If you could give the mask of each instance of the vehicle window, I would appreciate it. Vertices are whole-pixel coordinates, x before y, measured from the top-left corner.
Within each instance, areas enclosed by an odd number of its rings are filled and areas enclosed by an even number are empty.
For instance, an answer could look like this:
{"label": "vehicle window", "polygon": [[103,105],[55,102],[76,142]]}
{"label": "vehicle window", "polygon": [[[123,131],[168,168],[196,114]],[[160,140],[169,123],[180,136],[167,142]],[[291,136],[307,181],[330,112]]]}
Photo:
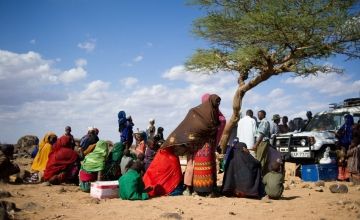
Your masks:
{"label": "vehicle window", "polygon": [[315,115],[314,117],[309,123],[305,129],[305,131],[318,131],[335,130],[339,129],[344,122],[343,114],[344,115],[347,113],[345,112],[340,114],[327,113],[319,115]]}

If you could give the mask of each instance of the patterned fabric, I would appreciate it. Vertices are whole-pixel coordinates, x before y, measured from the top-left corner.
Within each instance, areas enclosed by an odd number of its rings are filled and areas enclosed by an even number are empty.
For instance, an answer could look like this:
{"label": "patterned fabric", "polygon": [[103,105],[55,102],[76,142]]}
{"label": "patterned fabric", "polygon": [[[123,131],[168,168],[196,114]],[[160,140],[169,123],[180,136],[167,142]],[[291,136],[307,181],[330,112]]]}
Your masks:
{"label": "patterned fabric", "polygon": [[213,191],[214,187],[215,185],[216,187],[216,169],[215,152],[212,148],[208,143],[206,143],[203,148],[198,151],[195,155],[194,160],[193,181],[193,185],[194,191],[202,193],[209,193]]}

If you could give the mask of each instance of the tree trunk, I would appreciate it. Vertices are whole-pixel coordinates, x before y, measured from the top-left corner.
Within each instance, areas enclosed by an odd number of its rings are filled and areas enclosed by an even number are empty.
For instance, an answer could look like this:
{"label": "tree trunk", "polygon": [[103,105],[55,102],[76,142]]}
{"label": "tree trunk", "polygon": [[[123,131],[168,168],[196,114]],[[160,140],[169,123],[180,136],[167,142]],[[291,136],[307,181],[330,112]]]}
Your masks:
{"label": "tree trunk", "polygon": [[242,104],[242,100],[244,96],[247,91],[243,84],[241,82],[238,87],[233,99],[233,112],[231,118],[227,122],[220,141],[220,146],[224,154],[226,151],[226,147],[230,137],[232,130],[238,122],[240,118],[240,113]]}

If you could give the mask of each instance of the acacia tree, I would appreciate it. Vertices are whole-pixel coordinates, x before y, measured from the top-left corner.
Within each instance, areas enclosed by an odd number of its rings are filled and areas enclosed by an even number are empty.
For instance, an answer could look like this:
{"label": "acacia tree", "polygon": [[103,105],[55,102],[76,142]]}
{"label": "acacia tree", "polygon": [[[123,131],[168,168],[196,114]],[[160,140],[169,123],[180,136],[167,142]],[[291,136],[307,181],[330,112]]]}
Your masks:
{"label": "acacia tree", "polygon": [[360,57],[359,49],[360,31],[360,19],[358,5],[358,1],[349,0],[228,0],[195,0],[191,2],[206,11],[206,16],[194,20],[193,29],[194,34],[210,43],[209,48],[197,50],[185,63],[188,70],[211,74],[221,71],[234,72],[238,73],[238,85],[233,100],[233,112],[225,127],[220,143],[221,147],[224,149],[228,141],[231,130],[239,120],[242,100],[246,92],[273,76],[288,73],[304,76],[311,74],[324,74],[332,72],[342,73],[342,70],[324,63],[324,59],[336,55],[344,55],[350,59],[356,59]]}

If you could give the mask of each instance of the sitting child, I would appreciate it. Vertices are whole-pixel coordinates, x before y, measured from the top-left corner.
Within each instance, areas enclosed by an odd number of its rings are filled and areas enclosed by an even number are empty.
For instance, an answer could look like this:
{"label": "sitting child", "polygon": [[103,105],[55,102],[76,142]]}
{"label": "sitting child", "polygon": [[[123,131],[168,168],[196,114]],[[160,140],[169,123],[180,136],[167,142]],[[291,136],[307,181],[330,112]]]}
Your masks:
{"label": "sitting child", "polygon": [[119,197],[124,200],[146,200],[149,198],[148,194],[145,190],[144,188],[144,184],[142,178],[140,174],[142,167],[142,165],[140,161],[134,161],[136,162],[132,162],[132,164],[128,171],[122,176],[119,179]]}
{"label": "sitting child", "polygon": [[284,182],[284,175],[280,172],[281,168],[281,163],[280,165],[279,161],[274,161],[271,166],[271,171],[265,175],[263,179],[263,183],[265,187],[265,191],[269,198],[272,199],[279,199],[282,195],[284,188],[283,184]]}
{"label": "sitting child", "polygon": [[129,149],[125,149],[124,152],[124,154],[122,158],[120,163],[121,175],[124,175],[128,169],[131,161],[133,161],[133,158],[131,156],[130,151]]}

